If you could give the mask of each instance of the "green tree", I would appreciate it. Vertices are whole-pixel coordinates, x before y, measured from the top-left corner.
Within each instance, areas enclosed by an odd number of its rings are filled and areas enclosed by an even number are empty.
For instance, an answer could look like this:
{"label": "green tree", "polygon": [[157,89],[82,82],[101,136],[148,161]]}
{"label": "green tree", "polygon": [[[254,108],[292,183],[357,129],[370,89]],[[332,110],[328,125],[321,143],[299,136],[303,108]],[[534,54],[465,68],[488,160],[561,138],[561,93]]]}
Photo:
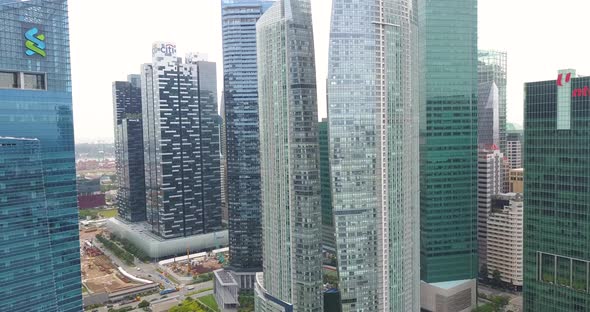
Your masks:
{"label": "green tree", "polygon": [[178,306],[173,307],[168,311],[171,312],[207,312],[196,302],[191,298],[190,297],[186,299]]}
{"label": "green tree", "polygon": [[496,268],[492,273],[492,284],[499,287],[500,286],[502,285],[501,274]]}
{"label": "green tree", "polygon": [[243,290],[239,292],[238,302],[239,300],[239,312],[253,312],[254,310],[254,295],[253,291],[252,291]]}
{"label": "green tree", "polygon": [[144,300],[140,302],[138,306],[140,308],[144,308],[149,307],[150,303],[148,301]]}
{"label": "green tree", "polygon": [[503,296],[496,296],[491,299],[491,300],[494,307],[497,311],[502,311],[504,307],[508,305],[509,301],[509,297]]}
{"label": "green tree", "polygon": [[489,279],[489,272],[487,266],[487,265],[483,264],[480,270],[480,276],[484,281],[488,281]]}

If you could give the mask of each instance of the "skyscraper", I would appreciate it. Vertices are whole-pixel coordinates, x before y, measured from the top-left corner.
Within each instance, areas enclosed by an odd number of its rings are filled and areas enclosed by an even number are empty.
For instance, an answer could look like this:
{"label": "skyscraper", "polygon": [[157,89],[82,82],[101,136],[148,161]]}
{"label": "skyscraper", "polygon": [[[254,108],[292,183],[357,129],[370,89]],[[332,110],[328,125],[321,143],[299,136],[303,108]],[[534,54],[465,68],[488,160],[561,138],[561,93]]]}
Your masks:
{"label": "skyscraper", "polygon": [[525,132],[524,227],[524,310],[528,312],[570,311],[587,311],[590,306],[590,207],[590,151],[590,98],[587,91],[590,87],[590,77],[576,77],[575,70],[561,70],[556,80],[525,83]]}
{"label": "skyscraper", "polygon": [[119,216],[130,222],[146,221],[146,205],[143,132],[140,75],[130,75],[127,81],[118,81],[113,83],[113,95],[115,126],[115,146],[117,177],[118,181],[117,203],[119,210]]}
{"label": "skyscraper", "polygon": [[421,250],[422,308],[427,311],[435,311],[437,295],[441,295],[439,302],[443,305],[460,302],[455,311],[470,311],[475,305],[475,286],[478,269],[477,250],[477,199],[478,85],[477,14],[477,0],[449,0],[445,1],[421,1],[422,8],[419,12],[422,31],[423,80],[421,90],[423,99],[420,120],[420,168]]}
{"label": "skyscraper", "polygon": [[[2,24],[0,35],[0,136],[37,139],[40,146],[39,154],[43,176],[49,232],[40,232],[36,235],[48,235],[51,247],[50,260],[45,262],[44,272],[34,276],[44,281],[50,279],[55,288],[56,304],[52,307],[50,301],[37,305],[47,294],[14,288],[16,284],[1,285],[3,290],[8,288],[12,291],[25,291],[25,294],[19,294],[20,300],[27,300],[29,305],[24,311],[45,311],[78,312],[82,310],[82,305],[78,221],[75,172],[74,137],[73,133],[68,14],[67,0],[38,0],[24,1],[0,0],[0,20]],[[0,266],[0,280],[13,279],[23,267],[35,273],[37,263],[20,260],[12,262],[13,266]],[[21,235],[38,225],[34,224],[36,216],[24,213],[10,216],[15,231],[20,231]],[[18,186],[24,197],[35,194],[42,196],[39,186],[39,176],[31,177],[31,184]],[[13,252],[25,247],[8,245],[0,239],[0,250],[14,248]],[[8,211],[0,198],[1,214]],[[2,304],[8,300],[6,293],[2,293]],[[47,244],[39,241],[39,248],[43,250]],[[46,284],[47,292],[52,293],[52,286]],[[40,198],[30,203],[39,206]],[[30,287],[38,289],[36,281]],[[13,181],[7,181],[6,186],[12,185]],[[46,273],[52,277],[39,276]],[[3,214],[0,219],[5,220]]]}
{"label": "skyscraper", "polygon": [[145,167],[147,220],[151,227],[152,232],[166,239],[214,232],[221,230],[221,201],[220,150],[217,108],[216,73],[215,63],[205,61],[204,57],[194,54],[188,54],[184,63],[176,55],[176,45],[169,43],[154,43],[153,48],[153,63],[142,65],[141,90],[142,88],[144,151]]}
{"label": "skyscraper", "polygon": [[49,232],[48,214],[39,141],[35,139],[24,139],[4,138],[0,137],[0,201],[2,208],[0,222],[2,233],[0,241],[0,275],[0,294],[3,298],[0,302],[0,311],[57,311],[56,283],[54,281],[52,262],[52,251]]}
{"label": "skyscraper", "polygon": [[486,265],[487,257],[487,228],[488,218],[492,209],[492,200],[493,196],[503,193],[505,182],[507,180],[504,159],[504,155],[495,144],[486,148],[480,148],[478,158],[478,200],[477,204],[478,208],[478,243],[479,265],[480,269]]}
{"label": "skyscraper", "polygon": [[230,252],[230,269],[245,275],[238,278],[241,287],[252,288],[254,278],[247,277],[247,272],[254,273],[262,269],[262,247],[260,173],[260,155],[258,117],[258,85],[256,53],[256,23],[260,17],[275,2],[266,0],[222,0],[222,24],[224,67],[224,112],[226,147],[226,166],[228,209],[228,221]]}
{"label": "skyscraper", "polygon": [[268,9],[257,23],[257,46],[261,171],[263,247],[263,272],[256,275],[255,301],[256,311],[288,311],[307,312],[322,311],[322,272],[321,207],[319,165],[318,118],[317,99],[311,6],[309,0],[280,0]]}
{"label": "skyscraper", "polygon": [[327,85],[334,228],[336,232],[337,258],[343,311],[419,311],[419,245],[418,122],[419,104],[418,75],[420,68],[418,53],[418,9],[415,1],[405,2],[392,0],[376,2],[371,5],[352,5],[347,0],[333,0],[328,79]]}
{"label": "skyscraper", "polygon": [[478,98],[478,142],[480,146],[490,146],[494,144],[499,147],[501,152],[505,153],[506,143],[506,115],[507,93],[507,56],[506,52],[480,50],[478,54],[479,97]]}

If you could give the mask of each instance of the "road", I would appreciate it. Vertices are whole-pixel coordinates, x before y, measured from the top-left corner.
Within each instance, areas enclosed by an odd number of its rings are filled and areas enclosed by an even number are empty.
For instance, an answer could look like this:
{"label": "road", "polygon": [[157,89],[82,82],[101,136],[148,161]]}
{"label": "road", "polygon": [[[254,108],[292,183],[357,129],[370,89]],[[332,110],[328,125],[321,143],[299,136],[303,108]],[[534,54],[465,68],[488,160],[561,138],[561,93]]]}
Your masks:
{"label": "road", "polygon": [[[176,285],[169,279],[165,278],[162,274],[157,271],[158,266],[157,263],[144,263],[136,259],[133,266],[129,266],[117,257],[109,250],[102,245],[96,238],[92,243],[103,252],[106,256],[110,258],[114,265],[122,267],[128,273],[134,276],[160,283],[166,288],[179,288],[179,291],[177,292],[162,296],[158,293],[141,298],[141,300],[145,300],[149,302],[165,297],[179,296],[179,300],[184,300],[189,293],[195,292],[204,289],[213,288],[213,281],[190,285]],[[137,308],[138,302],[135,302],[121,305],[117,304],[111,305],[115,308],[119,309],[125,307],[132,307]],[[197,298],[214,293],[210,290],[197,294],[189,296],[195,298]],[[96,309],[100,312],[108,312],[107,306]],[[193,289],[188,290],[189,287]]]}
{"label": "road", "polygon": [[522,311],[522,294],[520,293],[507,292],[496,289],[486,286],[482,284],[478,284],[478,291],[483,294],[485,294],[488,298],[494,296],[505,296],[510,298],[509,305],[509,310],[516,311]]}
{"label": "road", "polygon": [[[213,288],[213,281],[209,281],[203,283],[191,285],[195,288],[189,291],[186,286],[182,288],[177,292],[172,293],[163,296],[158,293],[152,295],[146,296],[141,298],[141,301],[145,300],[150,302],[167,297],[179,296],[180,301],[184,300],[187,296],[188,293],[194,292],[202,289]],[[131,302],[133,303],[119,305],[118,303],[111,306],[116,309],[120,309],[126,307],[132,307],[139,311],[143,311],[136,306],[140,303],[138,302]],[[194,299],[213,294],[213,290],[210,290],[189,296]],[[98,312],[108,312],[108,308],[105,306],[97,309]]]}

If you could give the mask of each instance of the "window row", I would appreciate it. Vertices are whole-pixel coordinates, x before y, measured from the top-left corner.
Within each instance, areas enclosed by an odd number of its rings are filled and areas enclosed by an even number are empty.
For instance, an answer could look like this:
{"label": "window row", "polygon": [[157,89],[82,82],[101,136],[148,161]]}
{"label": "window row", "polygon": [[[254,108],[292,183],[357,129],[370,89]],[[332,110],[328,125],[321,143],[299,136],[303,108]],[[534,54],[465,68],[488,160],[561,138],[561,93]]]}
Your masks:
{"label": "window row", "polygon": [[18,72],[0,71],[0,89],[17,89],[40,90],[46,90],[46,75],[43,73],[30,73]]}

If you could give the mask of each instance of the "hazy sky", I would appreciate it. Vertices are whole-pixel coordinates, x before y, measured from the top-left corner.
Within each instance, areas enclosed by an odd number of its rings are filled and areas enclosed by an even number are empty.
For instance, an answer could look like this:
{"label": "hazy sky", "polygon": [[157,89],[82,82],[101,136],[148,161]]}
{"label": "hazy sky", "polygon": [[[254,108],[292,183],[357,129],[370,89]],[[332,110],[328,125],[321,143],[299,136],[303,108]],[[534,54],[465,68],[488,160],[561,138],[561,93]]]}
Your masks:
{"label": "hazy sky", "polygon": [[[220,0],[103,0],[99,1],[69,0],[75,131],[77,143],[98,140],[113,141],[113,110],[111,85],[114,80],[126,80],[127,74],[139,73],[140,64],[151,61],[151,44],[155,41],[170,41],[176,43],[180,56],[190,51],[208,53],[210,61],[216,61],[218,66],[219,92],[222,86],[222,53],[220,15]],[[590,0],[479,0],[479,48],[508,51],[508,121],[522,124],[523,96],[523,82],[555,79],[557,70],[563,68],[576,68],[581,75],[590,75],[590,40],[587,15],[590,10]],[[319,112],[322,117],[326,115],[325,91],[331,0],[311,0],[313,9],[318,85]]]}

